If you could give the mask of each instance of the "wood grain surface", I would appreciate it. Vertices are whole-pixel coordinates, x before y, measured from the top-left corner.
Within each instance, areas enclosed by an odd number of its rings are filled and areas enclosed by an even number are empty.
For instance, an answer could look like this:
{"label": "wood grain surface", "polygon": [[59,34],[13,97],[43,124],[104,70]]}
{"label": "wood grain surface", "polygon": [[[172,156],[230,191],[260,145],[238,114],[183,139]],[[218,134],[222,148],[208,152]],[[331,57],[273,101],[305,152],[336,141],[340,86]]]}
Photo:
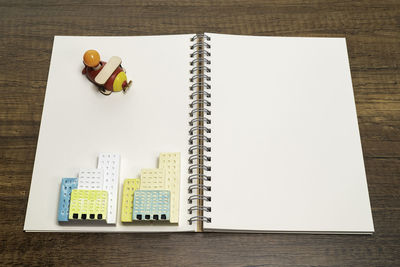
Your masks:
{"label": "wood grain surface", "polygon": [[[85,265],[156,266],[400,266],[400,4],[399,0],[388,1],[288,0],[167,1],[20,1],[0,0],[0,144],[0,265],[57,266]],[[376,233],[372,236],[364,235],[248,234],[204,233],[132,234],[23,233],[23,226],[30,185],[54,35],[145,35],[190,33],[205,32],[277,36],[323,36],[346,37],[349,54],[368,183]]]}

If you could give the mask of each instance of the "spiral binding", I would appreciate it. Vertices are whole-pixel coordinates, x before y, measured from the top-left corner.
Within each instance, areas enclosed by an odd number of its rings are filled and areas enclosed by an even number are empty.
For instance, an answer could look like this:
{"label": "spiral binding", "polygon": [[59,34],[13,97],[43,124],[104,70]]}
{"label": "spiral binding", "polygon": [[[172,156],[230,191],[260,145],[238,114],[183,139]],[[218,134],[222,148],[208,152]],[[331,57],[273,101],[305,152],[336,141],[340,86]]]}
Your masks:
{"label": "spiral binding", "polygon": [[211,132],[210,124],[212,120],[206,117],[212,115],[209,109],[211,102],[210,100],[211,94],[205,90],[211,90],[211,85],[208,83],[211,79],[211,69],[209,66],[212,62],[207,58],[211,56],[210,50],[211,46],[209,42],[211,38],[204,34],[197,34],[190,39],[193,44],[189,49],[194,50],[189,56],[193,59],[189,64],[193,67],[190,71],[191,76],[190,79],[191,85],[189,89],[191,90],[190,99],[194,100],[190,103],[191,110],[189,114],[192,119],[189,123],[191,127],[189,131],[189,155],[189,175],[188,180],[189,184],[188,191],[190,195],[188,200],[189,204],[194,204],[188,210],[189,214],[195,214],[197,215],[189,218],[189,224],[196,222],[200,223],[211,222],[211,217],[206,214],[211,212],[211,207],[205,204],[211,201],[211,197],[204,194],[211,190],[211,186],[205,183],[211,181],[211,177],[209,173],[212,169],[209,165],[211,161],[211,157],[206,153],[211,151],[210,143],[212,139],[206,134]]}

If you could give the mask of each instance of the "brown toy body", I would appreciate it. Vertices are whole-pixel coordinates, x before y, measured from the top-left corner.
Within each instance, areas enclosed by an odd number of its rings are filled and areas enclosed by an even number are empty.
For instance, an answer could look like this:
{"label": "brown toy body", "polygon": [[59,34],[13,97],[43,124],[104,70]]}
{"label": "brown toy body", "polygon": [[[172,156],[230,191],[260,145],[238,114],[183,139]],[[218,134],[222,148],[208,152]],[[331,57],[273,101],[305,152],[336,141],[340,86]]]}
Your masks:
{"label": "brown toy body", "polygon": [[82,71],[82,74],[85,74],[88,79],[93,83],[96,84],[95,79],[95,78],[97,75],[99,73],[106,63],[107,62],[101,61],[100,62],[100,67],[96,69],[85,65],[85,66]]}

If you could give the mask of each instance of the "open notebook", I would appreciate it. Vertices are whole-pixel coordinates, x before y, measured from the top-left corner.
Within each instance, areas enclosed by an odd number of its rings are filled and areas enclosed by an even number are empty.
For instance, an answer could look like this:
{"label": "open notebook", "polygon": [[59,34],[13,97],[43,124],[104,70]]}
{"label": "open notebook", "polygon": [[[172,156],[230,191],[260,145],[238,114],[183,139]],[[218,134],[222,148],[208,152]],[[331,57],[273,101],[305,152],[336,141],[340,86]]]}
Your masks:
{"label": "open notebook", "polygon": [[[199,35],[142,36],[132,37],[55,37],[24,230],[29,231],[93,231],[97,232],[220,231],[351,233],[370,233],[374,231],[362,153],[345,39],[335,38],[264,37],[207,34]],[[112,200],[117,204],[114,224],[91,224],[87,223],[63,224],[57,220],[61,177],[81,177],[81,168],[100,166],[103,151],[116,153],[120,159],[116,190]],[[173,223],[121,223],[126,179],[143,175],[143,167],[161,165],[162,152],[176,152],[180,160],[177,206],[177,221]],[[96,91],[82,74],[82,56],[85,50],[95,48],[107,58],[118,54],[133,84],[126,94],[112,94],[106,97]]]}

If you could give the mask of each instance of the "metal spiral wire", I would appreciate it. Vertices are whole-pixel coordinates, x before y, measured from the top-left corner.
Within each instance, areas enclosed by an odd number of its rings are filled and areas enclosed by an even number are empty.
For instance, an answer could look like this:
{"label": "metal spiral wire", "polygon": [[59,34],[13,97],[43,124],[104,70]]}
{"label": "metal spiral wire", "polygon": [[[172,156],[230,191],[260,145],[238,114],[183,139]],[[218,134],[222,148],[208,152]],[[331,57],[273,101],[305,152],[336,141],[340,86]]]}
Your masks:
{"label": "metal spiral wire", "polygon": [[212,186],[205,184],[211,180],[210,167],[211,158],[208,154],[211,150],[211,139],[207,134],[211,132],[211,119],[207,117],[211,115],[209,108],[211,105],[210,97],[212,95],[204,90],[211,90],[211,85],[208,83],[211,79],[211,70],[210,66],[211,62],[208,58],[211,56],[211,43],[210,45],[211,38],[204,34],[197,34],[190,39],[193,43],[189,48],[194,51],[189,55],[193,60],[189,63],[192,67],[190,81],[192,83],[189,89],[191,90],[190,99],[194,100],[190,103],[191,110],[189,114],[192,119],[189,123],[191,127],[189,131],[189,155],[189,175],[188,179],[189,185],[188,190],[190,195],[188,200],[189,204],[193,204],[188,210],[189,214],[197,215],[189,218],[189,224],[196,222],[200,223],[211,222],[211,217],[207,214],[211,212],[211,207],[206,203],[211,201],[211,197],[205,194],[210,191]]}

